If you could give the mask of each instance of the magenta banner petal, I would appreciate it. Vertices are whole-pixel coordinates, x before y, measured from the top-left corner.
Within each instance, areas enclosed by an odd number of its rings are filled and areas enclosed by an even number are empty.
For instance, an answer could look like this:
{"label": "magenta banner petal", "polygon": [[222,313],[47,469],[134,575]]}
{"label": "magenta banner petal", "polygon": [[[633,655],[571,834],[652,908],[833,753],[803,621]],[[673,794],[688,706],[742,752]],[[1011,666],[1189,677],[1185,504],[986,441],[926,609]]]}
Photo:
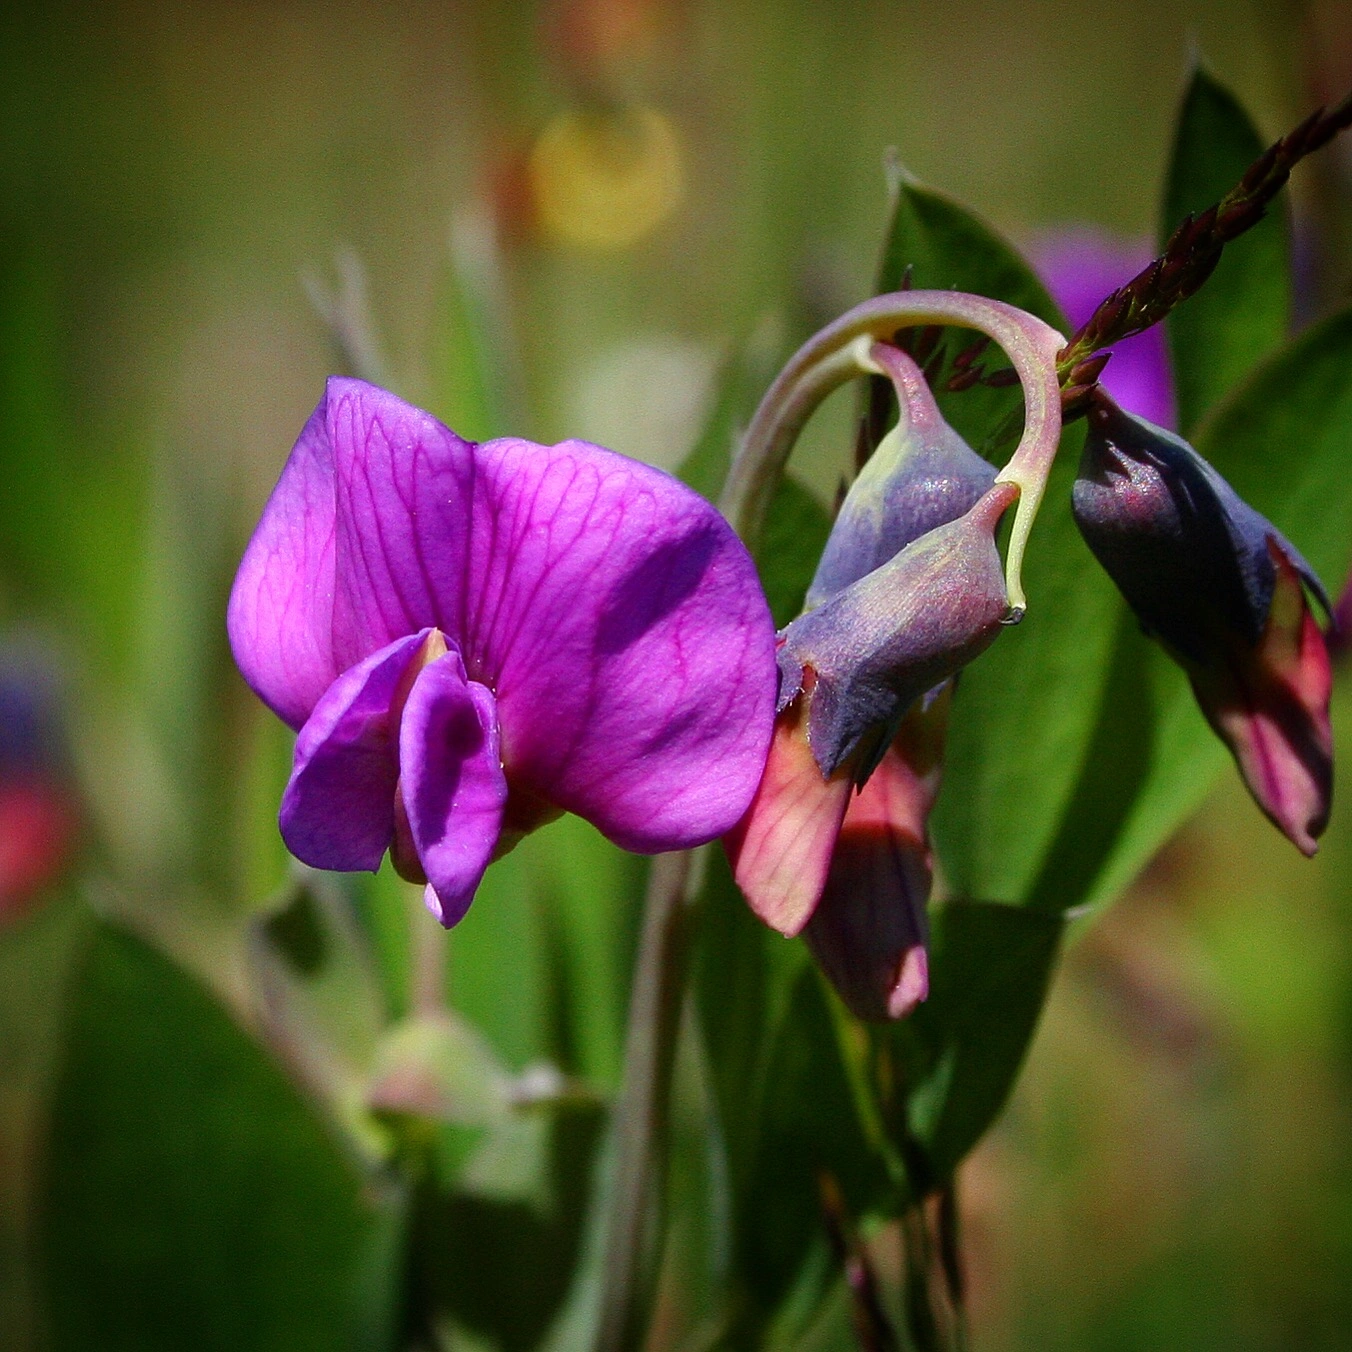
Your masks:
{"label": "magenta banner petal", "polygon": [[770,737],[776,681],[773,626],[750,556],[720,514],[666,473],[576,440],[551,447],[504,439],[477,448],[485,483],[476,504],[474,586],[465,635],[466,660],[473,677],[476,663],[494,675],[505,758],[515,783],[589,819],[620,846],[648,853],[704,842],[729,829],[742,815],[759,779]]}
{"label": "magenta banner petal", "polygon": [[[331,378],[326,395],[327,431],[332,447],[337,504],[336,577],[332,639],[336,659],[344,666],[400,635],[435,625],[455,641],[462,637],[462,616],[467,594],[476,475],[475,448],[426,413],[375,386],[353,379]],[[496,547],[492,536],[476,538],[473,546],[483,553]]]}
{"label": "magenta banner petal", "polygon": [[452,652],[425,667],[414,682],[405,705],[400,731],[400,788],[413,840],[428,881],[428,900],[443,924],[451,927],[463,917],[496,846],[507,797],[507,786],[499,756],[499,739],[494,698],[484,686],[467,680],[459,656]]}
{"label": "magenta banner petal", "polygon": [[242,675],[263,701],[293,728],[298,730],[342,668],[335,663],[330,636],[334,586],[335,487],[327,434],[325,402],[321,402],[300,435],[244,555],[230,596],[227,625],[231,646]]}
{"label": "magenta banner petal", "polygon": [[391,708],[405,673],[428,633],[424,630],[388,645],[342,674],[321,697],[297,738],[292,776],[283,797],[279,825],[288,848],[297,858],[314,867],[345,871],[376,870],[392,838],[398,766],[392,737]]}

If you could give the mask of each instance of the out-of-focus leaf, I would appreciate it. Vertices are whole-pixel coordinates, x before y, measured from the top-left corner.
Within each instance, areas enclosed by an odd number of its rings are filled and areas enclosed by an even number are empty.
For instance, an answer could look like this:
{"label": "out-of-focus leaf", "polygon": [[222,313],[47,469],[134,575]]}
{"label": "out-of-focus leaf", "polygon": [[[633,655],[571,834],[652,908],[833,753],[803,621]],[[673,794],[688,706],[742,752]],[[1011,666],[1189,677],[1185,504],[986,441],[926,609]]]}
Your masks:
{"label": "out-of-focus leaf", "polygon": [[820,1282],[813,1295],[798,1291],[806,1315],[828,1291],[838,1271],[824,1256],[827,1240],[820,1195],[821,1174],[829,1173],[839,1185],[850,1215],[863,1215],[880,1207],[895,1188],[885,1160],[865,1131],[840,1048],[824,981],[806,965],[790,988],[787,1011],[776,1030],[763,1083],[758,1130],[745,1188],[734,1196],[734,1252],[750,1305],[741,1315],[753,1328],[770,1315],[810,1268]]}
{"label": "out-of-focus leaf", "polygon": [[392,1209],[363,1199],[359,1179],[283,1076],[197,984],[134,938],[103,926],[95,935],[81,970],[67,1029],[66,1057],[56,1092],[43,1205],[46,1308],[55,1349],[157,1349],[325,1349],[379,1346],[388,1334],[390,1275],[368,1270],[376,1256],[390,1257],[389,1228],[397,1219]]}
{"label": "out-of-focus leaf", "polygon": [[[1030,607],[1021,625],[1002,635],[992,649],[962,674],[945,759],[945,780],[932,823],[939,854],[956,893],[1017,902],[1025,899],[1070,793],[1091,731],[1106,668],[1115,593],[1079,537],[1068,508],[1083,432],[1073,427],[1067,431],[1023,569]],[[1064,329],[1064,320],[1030,267],[1009,243],[959,204],[907,178],[901,178],[880,272],[880,291],[898,287],[908,265],[915,288],[956,288],[1006,300]],[[941,397],[945,415],[979,447],[1019,402],[1019,391],[978,389]]]}
{"label": "out-of-focus leaf", "polygon": [[522,433],[524,416],[520,357],[513,334],[507,283],[491,211],[483,202],[459,208],[452,220],[449,238],[450,265],[435,363],[437,378],[431,402],[432,410],[460,434],[474,440]]}
{"label": "out-of-focus leaf", "polygon": [[743,343],[736,346],[722,364],[709,414],[694,447],[677,471],[677,477],[710,501],[716,501],[723,487],[736,441],[747,424],[758,402],[773,378],[779,360],[787,355],[778,325],[766,321]]}
{"label": "out-of-focus leaf", "polygon": [[405,1330],[408,1335],[445,1320],[487,1339],[502,1352],[525,1352],[536,1347],[561,1310],[581,1254],[602,1118],[596,1105],[574,1104],[518,1115],[520,1128],[534,1136],[534,1152],[518,1134],[513,1155],[538,1163],[531,1195],[510,1197],[494,1186],[447,1192],[427,1183],[417,1194],[410,1235],[411,1270],[407,1306],[410,1317],[422,1324]]}
{"label": "out-of-focus leaf", "polygon": [[758,1113],[777,1030],[788,1012],[791,989],[808,961],[804,946],[774,933],[753,915],[737,887],[721,849],[710,853],[695,968],[697,1010],[731,1187],[742,1190],[756,1146]]}
{"label": "out-of-focus leaf", "polygon": [[[930,995],[911,1017],[887,1030],[898,1085],[905,1088],[903,1130],[897,1133],[914,1188],[920,1192],[946,1179],[1002,1109],[1035,1030],[1063,932],[1064,919],[1021,907],[955,900],[937,909],[931,937]],[[882,1086],[883,1112],[896,1123],[896,1115],[887,1106],[888,1086]]]}
{"label": "out-of-focus leaf", "polygon": [[[1229,246],[1203,288],[1174,311],[1167,323],[1181,430],[1189,436],[1202,417],[1263,358],[1286,341],[1291,305],[1289,214],[1284,194],[1269,207],[1266,218]],[[1247,167],[1262,153],[1265,144],[1238,99],[1203,66],[1196,67],[1180,108],[1160,223],[1160,246],[1189,213],[1198,213],[1213,205],[1238,182]]]}
{"label": "out-of-focus leaf", "polygon": [[[1195,435],[1196,448],[1228,479],[1240,495],[1288,535],[1336,594],[1352,561],[1352,496],[1347,483],[1348,448],[1352,441],[1352,310],[1344,310],[1315,326],[1268,360],[1206,419]],[[1157,649],[1131,655],[1145,640],[1135,633],[1119,639],[1119,668],[1135,667],[1144,677],[1131,692],[1115,681],[1099,718],[1104,753],[1086,765],[1085,775],[1101,784],[1127,764],[1141,777],[1135,795],[1120,804],[1119,826],[1085,896],[1064,901],[1106,901],[1124,886],[1181,820],[1198,805],[1228,755],[1203,721],[1183,674]],[[1138,727],[1134,738],[1121,725]],[[1150,712],[1142,721],[1141,704]]]}
{"label": "out-of-focus leaf", "polygon": [[619,1081],[637,900],[644,863],[620,850],[579,818],[566,816],[530,836],[489,870],[469,914],[451,934],[448,990],[452,1003],[486,1034],[498,1053],[514,1068],[546,1060],[601,1087],[614,1087]]}
{"label": "out-of-focus leaf", "polygon": [[40,1154],[39,1144],[45,1123],[45,1100],[57,1067],[63,1004],[71,973],[81,953],[90,922],[88,911],[68,897],[49,901],[27,916],[11,918],[0,930],[0,1329],[5,1330],[4,1346],[19,1349],[36,1347],[35,1272],[31,1244],[37,1198],[32,1175]]}

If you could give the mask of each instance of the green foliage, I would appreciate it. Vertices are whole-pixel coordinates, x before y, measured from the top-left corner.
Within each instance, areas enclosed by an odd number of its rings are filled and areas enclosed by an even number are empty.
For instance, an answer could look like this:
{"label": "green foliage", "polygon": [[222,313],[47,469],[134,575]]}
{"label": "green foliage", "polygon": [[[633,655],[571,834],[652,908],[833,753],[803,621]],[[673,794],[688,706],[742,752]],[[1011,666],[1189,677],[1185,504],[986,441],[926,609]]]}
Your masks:
{"label": "green foliage", "polygon": [[[1256,363],[1286,341],[1291,305],[1289,209],[1283,196],[1269,208],[1267,218],[1227,247],[1216,269],[1202,289],[1175,311],[1167,322],[1180,429],[1188,437],[1205,414],[1246,376]],[[1195,70],[1179,111],[1160,221],[1160,245],[1189,213],[1200,213],[1220,200],[1264,149],[1264,142],[1237,98],[1200,64]]]}
{"label": "green foliage", "polygon": [[[909,1019],[886,1030],[888,1082],[879,1086],[879,1097],[891,1121],[915,1190],[946,1180],[1004,1105],[1039,1017],[1059,948],[1065,921],[1027,908],[954,900],[936,909],[931,940],[931,994]],[[890,1112],[888,1100],[905,1096]]]}
{"label": "green foliage", "polygon": [[66,1031],[66,1054],[55,1095],[44,1196],[45,1289],[53,1349],[231,1349],[331,1349],[381,1346],[389,1290],[380,1267],[397,1213],[388,1203],[375,1207],[325,1131],[277,1070],[198,985],[135,938],[104,926],[96,932],[78,976]]}
{"label": "green foliage", "polygon": [[[790,1293],[812,1309],[834,1274],[824,1259],[819,1178],[824,1171],[836,1178],[855,1213],[874,1210],[892,1187],[885,1161],[866,1138],[836,1035],[830,997],[799,944],[774,933],[749,914],[721,852],[712,857],[696,971],[696,1006],[718,1121],[719,1174],[727,1181],[729,1234],[723,1240],[731,1267],[733,1346],[751,1346]],[[794,1289],[805,1277],[815,1296]]]}

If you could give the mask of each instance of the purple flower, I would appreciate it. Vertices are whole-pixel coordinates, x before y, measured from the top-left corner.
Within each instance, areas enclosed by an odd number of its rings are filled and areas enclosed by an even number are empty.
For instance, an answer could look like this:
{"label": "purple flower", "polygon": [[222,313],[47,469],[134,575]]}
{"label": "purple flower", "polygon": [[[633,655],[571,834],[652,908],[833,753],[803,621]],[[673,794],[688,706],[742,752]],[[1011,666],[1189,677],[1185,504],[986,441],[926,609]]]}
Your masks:
{"label": "purple flower", "polygon": [[715,510],[667,474],[578,440],[547,447],[512,438],[469,444],[427,414],[364,382],[334,378],[294,448],[241,564],[230,601],[228,627],[235,660],[254,691],[300,734],[279,820],[288,848],[304,862],[330,870],[376,869],[387,848],[403,876],[428,883],[427,904],[447,926],[463,917],[487,864],[526,832],[566,810],[582,815],[623,848],[650,853],[688,847],[720,836],[743,814],[760,776],[772,730],[776,677],[772,622],[750,556]]}
{"label": "purple flower", "polygon": [[[1151,260],[1149,245],[1120,240],[1094,228],[1082,227],[1049,233],[1035,243],[1030,253],[1039,274],[1074,329],[1086,322],[1099,304],[1111,291],[1125,283]],[[1160,325],[1116,344],[1100,382],[1122,407],[1158,425],[1171,428],[1175,425],[1174,397],[1164,331]]]}
{"label": "purple flower", "polygon": [[1327,823],[1332,789],[1331,682],[1327,647],[1306,595],[1313,595],[1327,614],[1330,605],[1317,577],[1292,544],[1180,437],[1123,412],[1100,389],[1094,393],[1080,471],[1073,492],[1073,513],[1088,545],[1123,594],[1144,627],[1186,671],[1204,715],[1229,748],[1260,809],[1308,856]]}

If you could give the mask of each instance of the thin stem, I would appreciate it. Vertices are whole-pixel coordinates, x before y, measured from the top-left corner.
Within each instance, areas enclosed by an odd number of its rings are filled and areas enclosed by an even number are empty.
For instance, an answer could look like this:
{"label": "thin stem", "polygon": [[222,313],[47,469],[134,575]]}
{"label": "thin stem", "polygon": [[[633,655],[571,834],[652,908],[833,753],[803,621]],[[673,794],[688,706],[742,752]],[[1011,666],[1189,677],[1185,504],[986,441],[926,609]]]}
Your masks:
{"label": "thin stem", "polygon": [[719,506],[746,543],[754,548],[772,495],[795,441],[818,404],[839,385],[862,374],[883,374],[870,353],[874,340],[890,340],[898,329],[939,324],[974,329],[994,339],[1009,357],[1023,388],[1025,410],[1023,436],[999,480],[1016,484],[1020,491],[1006,569],[1008,599],[1015,612],[1025,608],[1020,569],[1024,549],[1059,440],[1061,399],[1055,360],[1065,341],[1062,335],[1036,317],[1001,302],[960,292],[913,290],[883,294],[857,306],[817,333],[792,357],[762,399],[732,465]]}
{"label": "thin stem", "polygon": [[623,1089],[616,1115],[617,1147],[596,1352],[634,1352],[641,1344],[645,1330],[663,1186],[671,1077],[702,878],[701,851],[684,851],[656,857],[650,875],[627,1026]]}
{"label": "thin stem", "polygon": [[449,932],[440,925],[430,913],[424,901],[424,888],[410,885],[405,888],[409,897],[409,911],[410,936],[413,952],[410,998],[411,1011],[416,1015],[425,1016],[443,1014],[447,1007],[446,987],[449,953]]}

